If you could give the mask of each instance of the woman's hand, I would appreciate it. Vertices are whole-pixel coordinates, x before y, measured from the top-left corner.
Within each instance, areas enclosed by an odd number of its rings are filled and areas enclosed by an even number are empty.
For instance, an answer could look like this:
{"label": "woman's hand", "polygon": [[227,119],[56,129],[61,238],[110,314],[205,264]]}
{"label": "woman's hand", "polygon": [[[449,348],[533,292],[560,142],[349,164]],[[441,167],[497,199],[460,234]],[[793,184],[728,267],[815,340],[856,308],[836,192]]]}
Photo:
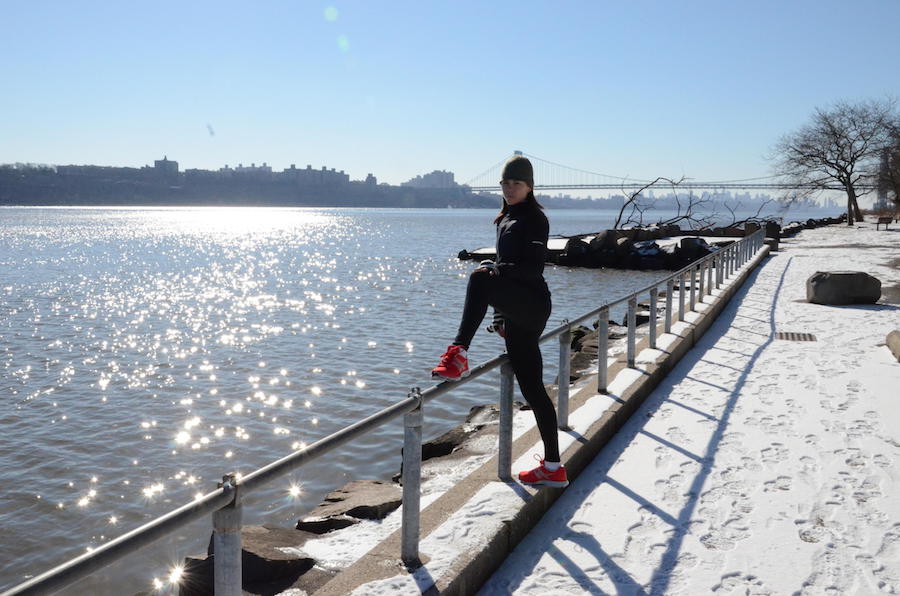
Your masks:
{"label": "woman's hand", "polygon": [[477,273],[484,273],[486,272],[491,275],[498,275],[494,261],[488,260],[484,260],[480,262],[479,267],[474,271]]}

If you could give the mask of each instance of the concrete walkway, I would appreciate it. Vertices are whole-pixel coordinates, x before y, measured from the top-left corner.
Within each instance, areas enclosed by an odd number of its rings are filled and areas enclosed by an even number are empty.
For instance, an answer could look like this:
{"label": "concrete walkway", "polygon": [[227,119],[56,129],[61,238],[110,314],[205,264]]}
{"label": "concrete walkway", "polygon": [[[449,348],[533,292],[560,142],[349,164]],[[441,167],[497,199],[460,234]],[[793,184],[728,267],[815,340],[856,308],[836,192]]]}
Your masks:
{"label": "concrete walkway", "polygon": [[[786,242],[753,272],[709,330],[552,507],[481,590],[481,594],[900,594],[900,365],[884,344],[887,333],[900,325],[900,231],[876,231],[874,223],[807,230]],[[834,307],[806,303],[805,280],[817,270],[864,270],[883,281],[882,299],[878,305]]]}

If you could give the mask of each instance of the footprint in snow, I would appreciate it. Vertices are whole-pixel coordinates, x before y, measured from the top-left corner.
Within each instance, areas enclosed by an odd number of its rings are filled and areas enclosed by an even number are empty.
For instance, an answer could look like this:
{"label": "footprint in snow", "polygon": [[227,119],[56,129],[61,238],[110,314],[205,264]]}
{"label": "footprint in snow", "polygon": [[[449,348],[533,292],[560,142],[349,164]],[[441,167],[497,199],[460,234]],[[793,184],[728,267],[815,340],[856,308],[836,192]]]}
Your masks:
{"label": "footprint in snow", "polygon": [[728,595],[767,596],[774,594],[770,589],[766,588],[761,579],[754,575],[740,572],[734,572],[722,576],[719,583],[711,588],[711,593]]}
{"label": "footprint in snow", "polygon": [[792,478],[788,476],[778,476],[776,479],[768,481],[764,483],[764,490],[767,492],[771,492],[776,490],[787,491],[792,489]]}

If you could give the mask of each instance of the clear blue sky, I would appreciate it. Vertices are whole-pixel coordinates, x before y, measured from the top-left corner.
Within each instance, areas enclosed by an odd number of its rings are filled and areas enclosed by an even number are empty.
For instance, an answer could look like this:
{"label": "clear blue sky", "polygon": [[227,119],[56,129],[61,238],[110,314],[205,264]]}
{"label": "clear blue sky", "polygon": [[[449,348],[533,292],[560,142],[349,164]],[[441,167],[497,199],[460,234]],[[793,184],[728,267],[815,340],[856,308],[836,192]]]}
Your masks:
{"label": "clear blue sky", "polygon": [[372,172],[383,182],[396,183],[435,169],[451,169],[463,183],[518,149],[550,160],[594,171],[643,178],[685,175],[704,180],[769,175],[765,156],[780,135],[803,125],[814,108],[837,101],[900,96],[900,3],[896,0],[710,1],[397,1],[313,2],[299,1],[33,2],[4,2],[0,44],[0,163],[23,162],[142,166],[166,155],[184,169],[267,162],[277,170],[294,164],[341,168],[357,180]]}

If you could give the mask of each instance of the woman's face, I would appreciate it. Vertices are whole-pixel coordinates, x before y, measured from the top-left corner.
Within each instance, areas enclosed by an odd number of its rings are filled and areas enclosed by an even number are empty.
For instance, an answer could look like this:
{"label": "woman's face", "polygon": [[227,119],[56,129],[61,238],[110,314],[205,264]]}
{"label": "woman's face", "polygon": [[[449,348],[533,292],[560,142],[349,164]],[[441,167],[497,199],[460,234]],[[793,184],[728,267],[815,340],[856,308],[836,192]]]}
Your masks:
{"label": "woman's face", "polygon": [[531,189],[527,183],[519,180],[505,179],[500,183],[504,199],[508,205],[512,206],[521,203],[525,201]]}

